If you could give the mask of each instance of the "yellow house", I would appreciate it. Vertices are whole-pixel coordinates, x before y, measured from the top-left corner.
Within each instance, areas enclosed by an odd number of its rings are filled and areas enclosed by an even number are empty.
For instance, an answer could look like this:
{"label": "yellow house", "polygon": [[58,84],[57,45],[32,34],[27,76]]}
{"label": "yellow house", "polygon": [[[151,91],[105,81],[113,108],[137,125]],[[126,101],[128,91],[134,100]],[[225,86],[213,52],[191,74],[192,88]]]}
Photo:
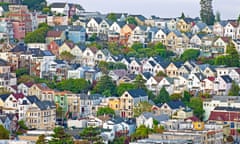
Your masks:
{"label": "yellow house", "polygon": [[126,45],[131,34],[135,28],[136,26],[132,24],[127,24],[125,25],[124,25],[120,31],[120,43]]}
{"label": "yellow house", "polygon": [[179,75],[179,71],[178,71],[181,66],[181,63],[174,62],[176,63],[172,62],[166,67],[166,73],[168,77],[177,77]]}
{"label": "yellow house", "polygon": [[185,108],[180,108],[172,117],[172,118],[177,119],[185,119],[193,116],[193,111],[191,109]]}
{"label": "yellow house", "polygon": [[175,31],[172,31],[167,35],[166,40],[166,44],[169,49],[173,50],[179,48],[181,48],[183,43],[183,37],[181,32],[177,30],[173,30]]}
{"label": "yellow house", "polygon": [[204,130],[204,122],[192,122],[193,126],[194,131],[195,130],[200,130],[198,131]]}
{"label": "yellow house", "polygon": [[189,24],[183,19],[181,19],[177,21],[177,29],[182,32],[186,32],[190,31],[191,27],[191,24]]}
{"label": "yellow house", "polygon": [[120,108],[120,99],[116,97],[116,99],[114,96],[113,98],[109,98],[108,102],[108,106],[112,109],[115,110],[119,110]]}
{"label": "yellow house", "polygon": [[64,42],[59,48],[59,54],[60,54],[65,51],[69,52],[70,53],[72,49],[73,49],[75,45],[71,42]]}

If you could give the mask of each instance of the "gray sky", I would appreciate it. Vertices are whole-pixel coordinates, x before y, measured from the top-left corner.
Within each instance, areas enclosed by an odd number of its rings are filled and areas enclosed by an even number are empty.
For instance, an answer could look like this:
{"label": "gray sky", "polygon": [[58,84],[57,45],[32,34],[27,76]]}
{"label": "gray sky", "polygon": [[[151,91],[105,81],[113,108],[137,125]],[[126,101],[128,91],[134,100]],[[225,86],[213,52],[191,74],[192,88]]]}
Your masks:
{"label": "gray sky", "polygon": [[[201,0],[46,0],[49,1],[53,1],[72,2],[76,2],[82,5],[86,10],[87,11],[98,11],[103,13],[114,12],[126,12],[134,14],[142,14],[148,17],[151,15],[156,15],[162,17],[176,17],[181,15],[181,12],[184,12],[186,16],[189,16],[194,17],[199,16],[200,6],[199,1]],[[228,19],[237,18],[240,13],[240,0],[213,0],[213,6],[214,12],[219,11],[222,19]]]}

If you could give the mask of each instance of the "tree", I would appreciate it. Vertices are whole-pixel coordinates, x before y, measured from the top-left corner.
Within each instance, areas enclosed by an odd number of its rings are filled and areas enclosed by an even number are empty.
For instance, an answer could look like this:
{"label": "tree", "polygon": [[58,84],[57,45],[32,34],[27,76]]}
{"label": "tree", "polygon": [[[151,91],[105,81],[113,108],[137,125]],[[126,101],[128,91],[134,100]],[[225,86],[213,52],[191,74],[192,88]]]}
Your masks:
{"label": "tree", "polygon": [[162,77],[166,77],[167,76],[163,71],[159,71],[156,76]]}
{"label": "tree", "polygon": [[232,84],[230,91],[229,89],[229,94],[227,95],[232,96],[239,96],[239,91],[240,89],[237,83],[233,81]]}
{"label": "tree", "polygon": [[143,44],[139,42],[134,42],[136,43],[133,43],[131,47],[132,49],[137,50],[143,48]]}
{"label": "tree", "polygon": [[181,100],[182,99],[182,95],[177,93],[174,94],[173,93],[170,97],[170,100],[176,101],[177,100]]}
{"label": "tree", "polygon": [[214,59],[214,64],[217,65],[228,65],[228,58],[230,58],[224,55],[221,55],[217,57]]}
{"label": "tree", "polygon": [[15,71],[17,72],[15,72],[17,77],[19,77],[23,75],[28,75],[29,73],[27,68],[20,68]]}
{"label": "tree", "polygon": [[49,142],[49,144],[73,144],[73,138],[63,130],[65,129],[61,127],[55,127],[53,131],[55,133],[51,136],[53,137]]}
{"label": "tree", "polygon": [[238,67],[239,65],[239,59],[240,61],[238,53],[235,46],[231,41],[227,46],[226,51],[226,52],[228,55],[229,59],[227,60],[228,64],[228,66],[233,67]]}
{"label": "tree", "polygon": [[60,58],[63,60],[67,60],[66,61],[70,62],[75,59],[75,56],[70,53],[71,52],[64,51],[60,54]]}
{"label": "tree", "polygon": [[141,76],[143,75],[138,74],[140,75],[137,75],[133,83],[137,89],[146,89],[145,82],[147,81]]}
{"label": "tree", "polygon": [[105,76],[102,76],[100,80],[97,83],[93,90],[93,92],[103,94],[108,94],[105,96],[109,96],[117,94],[116,93],[116,86],[114,82],[113,84],[112,78],[107,75],[103,75]]}
{"label": "tree", "polygon": [[87,91],[89,87],[89,83],[84,79],[80,79],[82,78],[78,79],[69,79],[63,80],[60,82],[56,84],[56,88],[61,91],[68,90],[66,91],[70,91],[74,93],[78,93],[85,92]]}
{"label": "tree", "polygon": [[185,15],[183,11],[181,14],[181,18],[180,16],[181,19],[185,19]]}
{"label": "tree", "polygon": [[170,101],[170,99],[169,94],[165,88],[166,87],[162,87],[160,91],[158,96],[156,97],[155,97],[154,101],[156,104],[160,103],[164,103]]}
{"label": "tree", "polygon": [[202,21],[208,25],[213,25],[214,23],[215,18],[212,7],[212,0],[200,0],[201,9],[200,12],[200,16]]}
{"label": "tree", "polygon": [[51,11],[49,7],[45,7],[42,9],[42,13],[45,14],[49,14]]}
{"label": "tree", "polygon": [[240,13],[237,20],[238,23],[240,23]]}
{"label": "tree", "polygon": [[42,8],[46,5],[46,1],[44,0],[24,0],[22,1],[23,5],[27,5],[30,10],[34,10],[38,11],[42,10]]}
{"label": "tree", "polygon": [[25,121],[21,120],[17,122],[19,123],[18,124],[21,129],[28,130],[28,127],[26,126]]}
{"label": "tree", "polygon": [[144,112],[151,112],[152,105],[148,102],[145,101],[143,102],[138,103],[135,107],[134,105],[133,111],[134,113],[134,117],[138,117],[139,116]]}
{"label": "tree", "polygon": [[36,144],[47,144],[46,139],[44,134],[43,134],[39,136],[37,142],[36,140]]}
{"label": "tree", "polygon": [[117,95],[120,96],[126,91],[131,90],[136,88],[136,86],[134,84],[130,83],[120,83],[117,87]]}
{"label": "tree", "polygon": [[89,41],[92,42],[97,40],[97,38],[98,38],[96,33],[95,33],[90,36],[92,37],[89,37]]}
{"label": "tree", "polygon": [[219,22],[221,21],[221,16],[219,11],[217,11],[216,14],[216,20],[214,21]]}
{"label": "tree", "polygon": [[43,26],[45,27],[41,27],[32,32],[27,33],[24,40],[25,43],[45,43],[45,38],[47,34],[47,33],[50,29],[50,27],[48,26]]}
{"label": "tree", "polygon": [[132,24],[137,25],[137,22],[135,18],[131,16],[129,16],[126,18],[126,22],[129,24]]}
{"label": "tree", "polygon": [[181,60],[185,61],[190,60],[196,60],[198,57],[200,53],[200,51],[196,49],[188,49],[186,50],[185,50],[181,56]]}
{"label": "tree", "polygon": [[149,128],[148,129],[145,125],[141,125],[136,129],[135,133],[134,133],[130,136],[133,137],[135,139],[147,138],[148,136],[149,133],[150,135],[150,131],[151,132]]}
{"label": "tree", "polygon": [[0,125],[0,139],[9,139],[9,131],[2,126],[4,125]]}
{"label": "tree", "polygon": [[106,115],[115,115],[115,114],[114,110],[108,107],[100,107],[97,111],[97,116]]}
{"label": "tree", "polygon": [[199,97],[192,97],[190,100],[189,106],[193,109],[193,111],[194,115],[198,117],[198,118],[202,120],[203,118],[204,111],[203,106],[203,102],[201,98]]}
{"label": "tree", "polygon": [[117,18],[115,13],[110,13],[109,15],[108,13],[107,19],[114,22],[117,21]]}
{"label": "tree", "polygon": [[102,139],[100,135],[101,132],[100,129],[91,127],[86,127],[88,128],[84,128],[80,133],[80,137],[83,139],[84,139],[88,140],[91,144],[96,143],[102,143]]}
{"label": "tree", "polygon": [[183,97],[182,101],[183,101],[185,105],[188,105],[190,101],[191,97],[191,95],[188,91],[184,91],[183,93]]}

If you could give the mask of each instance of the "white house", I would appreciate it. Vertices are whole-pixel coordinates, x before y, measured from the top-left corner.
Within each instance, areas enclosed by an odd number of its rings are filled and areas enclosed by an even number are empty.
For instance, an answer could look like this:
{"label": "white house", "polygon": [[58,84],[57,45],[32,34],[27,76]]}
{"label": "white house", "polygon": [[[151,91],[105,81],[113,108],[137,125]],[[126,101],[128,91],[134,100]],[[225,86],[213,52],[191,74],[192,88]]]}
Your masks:
{"label": "white house", "polygon": [[236,36],[238,24],[235,22],[229,21],[231,22],[227,22],[229,23],[224,27],[225,32],[224,30],[224,35],[225,37],[229,37],[233,39],[236,39]]}
{"label": "white house", "polygon": [[231,90],[232,83],[232,79],[228,76],[230,75],[221,75],[223,76],[218,76],[215,80],[214,91],[216,95],[223,95],[227,96],[229,92],[230,88]]}

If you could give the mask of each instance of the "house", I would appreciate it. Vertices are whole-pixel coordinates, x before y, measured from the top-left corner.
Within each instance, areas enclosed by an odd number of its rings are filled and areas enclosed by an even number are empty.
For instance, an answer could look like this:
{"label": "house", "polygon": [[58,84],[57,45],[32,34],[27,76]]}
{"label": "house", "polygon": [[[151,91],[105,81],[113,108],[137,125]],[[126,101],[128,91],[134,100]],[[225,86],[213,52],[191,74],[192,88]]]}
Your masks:
{"label": "house", "polygon": [[25,38],[26,32],[25,27],[26,27],[24,22],[14,21],[16,22],[12,22],[13,30],[13,37],[18,40],[23,40]]}
{"label": "house", "polygon": [[166,38],[170,31],[170,30],[166,28],[162,28],[158,30],[154,37],[153,41],[156,42],[160,42],[165,45],[166,43]]}
{"label": "house", "polygon": [[100,41],[101,40],[107,40],[108,36],[109,29],[113,22],[106,19],[103,19],[99,24],[99,33],[98,33]]}
{"label": "house", "polygon": [[97,34],[98,36],[99,32],[99,26],[102,21],[102,19],[98,17],[96,18],[91,18],[88,22],[86,27],[86,31],[89,37],[93,35],[93,34]]}
{"label": "house", "polygon": [[178,71],[182,64],[181,62],[172,62],[166,67],[165,72],[166,70],[166,75],[169,77],[177,77],[179,75]]}
{"label": "house", "polygon": [[212,51],[212,53],[215,57],[215,55],[226,54],[227,46],[231,41],[229,37],[221,37],[219,38],[218,38],[214,41]]}
{"label": "house", "polygon": [[55,26],[64,25],[62,26],[67,25],[68,25],[69,20],[70,20],[68,16],[62,15],[48,15],[47,18],[47,24],[50,26]]}
{"label": "house", "polygon": [[205,35],[206,34],[196,34],[192,36],[190,40],[190,44],[191,44],[195,47],[200,47],[201,46],[203,42],[202,39]]}
{"label": "house", "polygon": [[160,124],[165,122],[169,120],[169,116],[164,114],[162,115],[156,115],[151,112],[145,112],[143,113],[139,116],[136,118],[136,123],[137,127],[142,126],[140,125],[145,125],[147,127],[151,129],[153,129],[154,123],[153,121],[155,120]]}
{"label": "house", "polygon": [[204,28],[208,26],[204,23],[200,22],[201,23],[197,23],[192,27],[191,28],[191,32],[194,34],[196,34],[200,32],[203,32]]}
{"label": "house", "polygon": [[28,95],[34,95],[40,100],[46,100],[53,101],[54,99],[53,95],[46,95],[43,93],[49,93],[47,92],[52,91],[45,83],[42,83],[38,84],[33,84],[28,90]]}
{"label": "house", "polygon": [[177,30],[182,31],[180,32],[185,32],[190,31],[191,25],[191,23],[186,20],[188,19],[179,19],[177,22],[176,26]]}
{"label": "house", "polygon": [[201,81],[206,78],[205,77],[202,73],[192,73],[189,75],[188,82],[188,89],[191,91],[199,91],[201,87]]}
{"label": "house", "polygon": [[167,20],[167,24],[166,24],[168,29],[172,31],[176,30],[177,28],[177,22],[175,18],[171,18],[173,19]]}
{"label": "house", "polygon": [[140,25],[144,25],[145,23],[146,18],[142,15],[128,15],[130,16],[134,18],[135,18],[135,19],[139,26]]}
{"label": "house", "polygon": [[113,110],[118,111],[120,108],[120,98],[116,97],[111,97],[109,98],[108,99],[108,107],[112,108]]}
{"label": "house", "polygon": [[69,27],[71,28],[67,29],[67,33],[66,35],[67,39],[71,41],[76,44],[77,43],[84,43],[86,40],[86,29],[84,27],[80,26],[71,26]]}
{"label": "house", "polygon": [[95,64],[95,57],[98,50],[98,49],[94,47],[90,48],[87,47],[83,52],[82,55],[82,59],[81,63],[84,65],[91,66],[95,66],[96,62]]}
{"label": "house", "polygon": [[224,28],[224,37],[230,37],[232,39],[236,39],[236,35],[238,24],[237,22],[233,21],[229,21],[225,27]]}
{"label": "house", "polygon": [[214,91],[216,95],[228,95],[230,88],[231,90],[232,84],[232,80],[229,75],[221,75],[223,76],[218,76],[215,80]]}
{"label": "house", "polygon": [[65,40],[65,36],[64,32],[60,31],[57,31],[51,30],[47,32],[46,41],[46,42],[48,45],[51,41],[56,40],[64,41]]}
{"label": "house", "polygon": [[108,73],[108,77],[109,75],[112,79],[112,80],[116,82],[121,78],[126,75],[127,75],[127,71],[124,69],[118,69],[116,70],[112,70]]}
{"label": "house", "polygon": [[129,65],[129,68],[128,69],[129,73],[138,74],[140,74],[142,71],[142,66],[141,62],[137,59],[133,59],[133,61],[132,59]]}
{"label": "house", "polygon": [[215,22],[213,26],[213,34],[214,34],[218,36],[223,37],[224,36],[225,26],[226,26],[228,22],[226,21],[222,21],[218,22]]}
{"label": "house", "polygon": [[59,54],[58,55],[62,54],[61,53],[65,51],[70,53],[73,48],[74,48],[75,44],[71,42],[67,41],[65,41],[59,48]]}
{"label": "house", "polygon": [[55,2],[57,3],[53,3],[50,5],[51,9],[50,8],[51,12],[52,12],[56,14],[62,14],[68,16],[78,15],[83,12],[84,12],[84,10],[80,5],[67,3],[63,3],[57,2],[59,3]]}
{"label": "house", "polygon": [[147,34],[146,30],[147,32],[147,27],[145,26],[136,26],[130,35],[130,37],[128,39],[128,46],[134,45],[133,44],[138,42],[139,43],[145,44],[143,43],[147,42],[146,40],[147,38]]}
{"label": "house", "polygon": [[172,116],[173,119],[178,119],[182,120],[186,119],[190,117],[193,117],[193,110],[191,108],[187,107],[185,108],[181,108],[176,111]]}
{"label": "house", "polygon": [[17,105],[18,107],[17,103],[17,99],[11,94],[3,94],[1,95],[0,96],[0,106],[6,109],[5,112],[6,113],[16,113],[17,111]]}
{"label": "house", "polygon": [[[54,103],[55,103],[57,108],[61,108],[63,113],[66,115],[67,111],[68,113],[68,109],[70,105],[69,103],[68,105],[68,96],[69,96],[73,95],[71,93],[67,91],[62,91],[64,92],[55,92],[54,95],[54,99],[53,97]],[[72,103],[73,106],[75,103]]]}
{"label": "house", "polygon": [[170,101],[165,103],[164,103],[160,105],[158,110],[160,114],[165,114],[169,116],[173,116],[179,109],[184,108],[186,107],[184,103],[181,101]]}
{"label": "house", "polygon": [[118,33],[120,35],[121,30],[126,23],[121,21],[119,22],[113,22],[109,28],[109,31],[112,32]]}
{"label": "house", "polygon": [[160,90],[158,91],[157,91],[157,95],[163,87],[166,89],[166,90],[170,95],[173,94],[174,88],[174,78],[165,77],[163,78],[162,79],[158,84],[157,86],[157,90]]}
{"label": "house", "polygon": [[123,26],[120,32],[120,44],[125,45],[129,44],[128,43],[129,38],[136,26],[132,24],[127,24]]}
{"label": "house", "polygon": [[28,128],[33,129],[33,128],[45,130],[50,130],[54,129],[56,120],[56,108],[54,103],[49,101],[39,101],[37,100],[33,102],[29,108],[26,113],[26,121],[25,121]]}
{"label": "house", "polygon": [[47,47],[49,47],[47,49],[57,57],[59,56],[59,46],[62,45],[62,41],[60,40],[54,40],[50,42]]}
{"label": "house", "polygon": [[26,82],[28,83],[21,83],[18,85],[17,86],[17,92],[20,93],[24,94],[26,97],[28,94],[28,92],[29,88],[34,84],[30,82]]}
{"label": "house", "polygon": [[147,79],[145,84],[148,90],[152,91],[153,93],[158,94],[156,93],[160,90],[158,90],[158,86],[159,82],[164,78],[162,77],[154,76],[156,77],[151,76],[148,80]]}
{"label": "house", "polygon": [[125,91],[120,98],[120,116],[124,118],[129,118],[133,117],[134,113],[133,112],[133,107],[140,102],[147,101],[148,101],[148,96],[146,92],[142,89],[132,89],[134,90]]}
{"label": "house", "polygon": [[237,135],[236,130],[237,128],[238,130],[239,122],[239,114],[240,108],[237,108],[225,106],[218,106],[216,107],[215,107],[213,111],[211,111],[208,121],[211,122],[218,122],[226,124],[229,124],[230,126],[230,134],[233,135]]}
{"label": "house", "polygon": [[183,52],[182,46],[183,44],[183,36],[181,32],[177,30],[173,30],[175,31],[171,31],[167,36],[166,39],[166,43],[167,47],[175,52],[175,53],[180,54]]}
{"label": "house", "polygon": [[208,78],[204,78],[201,82],[201,86],[200,90],[204,93],[207,93],[211,95],[212,94],[214,94],[214,89],[215,81],[215,77],[206,77]]}
{"label": "house", "polygon": [[238,68],[234,69],[232,69],[229,74],[230,78],[237,83],[240,83],[240,69]]}
{"label": "house", "polygon": [[16,75],[15,73],[11,73],[10,65],[5,60],[1,59],[0,60],[0,87],[6,87],[16,85],[17,81],[16,79]]}

